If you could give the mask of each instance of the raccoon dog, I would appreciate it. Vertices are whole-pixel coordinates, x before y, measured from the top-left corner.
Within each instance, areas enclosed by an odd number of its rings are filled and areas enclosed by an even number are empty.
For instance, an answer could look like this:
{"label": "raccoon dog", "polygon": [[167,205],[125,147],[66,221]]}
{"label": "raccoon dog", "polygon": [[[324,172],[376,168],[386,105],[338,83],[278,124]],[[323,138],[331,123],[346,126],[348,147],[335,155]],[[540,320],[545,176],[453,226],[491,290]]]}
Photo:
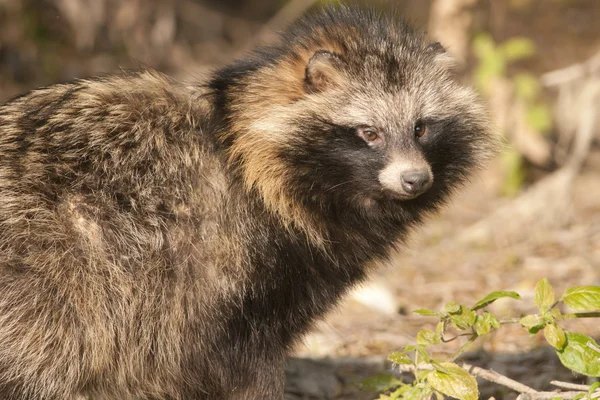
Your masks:
{"label": "raccoon dog", "polygon": [[364,279],[372,262],[385,259],[411,228],[442,203],[490,153],[494,143],[483,109],[472,92],[453,81],[448,71],[449,58],[440,44],[432,44],[394,16],[339,6],[304,17],[285,32],[277,45],[257,50],[248,57],[216,71],[207,81],[185,86],[153,71],[141,71],[56,85],[32,91],[0,107],[0,398],[5,400],[126,399],[280,399],[283,395],[283,363],[292,344],[352,286]]}

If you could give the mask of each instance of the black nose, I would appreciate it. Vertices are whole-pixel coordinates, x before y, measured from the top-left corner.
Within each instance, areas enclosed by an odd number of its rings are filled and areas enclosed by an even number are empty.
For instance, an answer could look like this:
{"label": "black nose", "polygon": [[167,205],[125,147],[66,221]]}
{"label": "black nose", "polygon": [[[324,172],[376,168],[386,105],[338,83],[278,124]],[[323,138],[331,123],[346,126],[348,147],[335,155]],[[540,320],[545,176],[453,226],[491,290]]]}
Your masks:
{"label": "black nose", "polygon": [[431,181],[429,172],[425,169],[414,169],[403,172],[401,176],[402,182],[402,187],[407,194],[413,195],[420,194],[424,192],[429,188]]}

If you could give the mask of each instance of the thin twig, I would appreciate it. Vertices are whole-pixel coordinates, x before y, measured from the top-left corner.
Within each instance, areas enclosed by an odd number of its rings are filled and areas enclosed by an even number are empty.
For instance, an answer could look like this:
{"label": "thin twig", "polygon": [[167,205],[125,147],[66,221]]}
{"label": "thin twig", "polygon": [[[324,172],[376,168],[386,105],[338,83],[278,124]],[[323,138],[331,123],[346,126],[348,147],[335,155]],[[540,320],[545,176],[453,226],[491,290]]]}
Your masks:
{"label": "thin twig", "polygon": [[471,365],[464,363],[461,367],[471,374],[487,380],[501,385],[507,387],[520,393],[536,393],[535,389],[514,380],[498,373],[496,371],[484,369],[483,368]]}
{"label": "thin twig", "polygon": [[450,338],[447,339],[447,338],[442,337],[441,340],[442,343],[449,343],[463,337],[470,336],[468,337],[472,337],[474,335],[471,333],[465,333],[463,334],[459,334]]}
{"label": "thin twig", "polygon": [[509,324],[513,324],[520,323],[521,318],[507,318],[499,320],[499,323],[502,325]]}
{"label": "thin twig", "polygon": [[[544,400],[559,397],[564,400],[570,400],[583,393],[587,393],[587,389],[583,391],[552,391],[548,392],[544,391],[538,391],[526,385],[509,378],[494,371],[464,363],[460,366],[472,375],[489,381],[506,387],[522,394],[516,399],[525,400]],[[432,364],[419,364],[416,369],[414,365],[398,365],[399,370],[403,372],[415,372],[415,369],[420,370],[434,370]]]}
{"label": "thin twig", "polygon": [[453,356],[451,360],[453,362],[461,355],[465,352],[467,348],[471,346],[474,341],[480,336],[475,333],[473,333],[469,340],[464,343]]}
{"label": "thin twig", "polygon": [[564,314],[560,317],[563,319],[584,318],[600,318],[600,312],[582,312],[578,313],[574,313]]}
{"label": "thin twig", "polygon": [[554,392],[543,392],[527,393],[523,393],[517,397],[517,400],[550,400],[555,398],[559,398],[563,400],[571,400],[578,396],[582,394],[582,392],[576,391],[572,391],[564,392],[556,391]]}
{"label": "thin twig", "polygon": [[600,81],[596,80],[592,80],[583,88],[580,99],[582,107],[580,114],[577,132],[573,147],[574,148],[566,164],[578,172],[588,155],[588,154],[595,135],[598,115],[597,112],[597,104],[600,93]]}
{"label": "thin twig", "polygon": [[585,391],[585,392],[589,391],[590,386],[588,385],[576,384],[572,383],[553,380],[553,381],[550,382],[551,385],[556,386],[562,388],[576,390]]}

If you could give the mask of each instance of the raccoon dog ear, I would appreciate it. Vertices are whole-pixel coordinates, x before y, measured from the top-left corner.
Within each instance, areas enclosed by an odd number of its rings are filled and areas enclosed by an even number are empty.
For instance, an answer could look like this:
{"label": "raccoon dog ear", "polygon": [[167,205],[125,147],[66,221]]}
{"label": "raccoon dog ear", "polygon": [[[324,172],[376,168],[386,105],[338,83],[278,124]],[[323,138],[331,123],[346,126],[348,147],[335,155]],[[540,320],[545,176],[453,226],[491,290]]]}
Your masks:
{"label": "raccoon dog ear", "polygon": [[324,50],[318,50],[312,55],[307,64],[305,71],[305,87],[308,93],[321,92],[327,88],[339,84],[342,78],[340,71],[342,64],[342,60],[334,53]]}
{"label": "raccoon dog ear", "polygon": [[457,63],[453,56],[447,52],[445,48],[439,42],[435,42],[428,45],[426,50],[433,54],[434,62],[442,67],[447,69],[451,69],[455,67]]}

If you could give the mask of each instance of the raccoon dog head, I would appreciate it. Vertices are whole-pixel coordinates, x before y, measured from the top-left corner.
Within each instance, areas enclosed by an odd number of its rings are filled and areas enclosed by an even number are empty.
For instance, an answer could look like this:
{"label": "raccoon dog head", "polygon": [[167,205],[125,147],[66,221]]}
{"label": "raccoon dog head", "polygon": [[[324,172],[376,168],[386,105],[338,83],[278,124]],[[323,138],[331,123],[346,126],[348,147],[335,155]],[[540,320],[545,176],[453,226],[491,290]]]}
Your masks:
{"label": "raccoon dog head", "polygon": [[432,209],[478,165],[490,155],[495,139],[490,133],[484,110],[472,91],[456,83],[449,72],[450,58],[440,44],[428,42],[424,36],[413,31],[396,16],[344,7],[338,7],[309,16],[299,21],[286,32],[280,45],[258,51],[254,57],[222,71],[221,76],[227,77],[231,95],[225,103],[237,116],[230,129],[230,154],[241,164],[247,188],[256,188],[274,210],[293,219],[307,210],[343,213],[347,210],[359,211],[363,215],[374,215],[383,210],[407,214]]}

